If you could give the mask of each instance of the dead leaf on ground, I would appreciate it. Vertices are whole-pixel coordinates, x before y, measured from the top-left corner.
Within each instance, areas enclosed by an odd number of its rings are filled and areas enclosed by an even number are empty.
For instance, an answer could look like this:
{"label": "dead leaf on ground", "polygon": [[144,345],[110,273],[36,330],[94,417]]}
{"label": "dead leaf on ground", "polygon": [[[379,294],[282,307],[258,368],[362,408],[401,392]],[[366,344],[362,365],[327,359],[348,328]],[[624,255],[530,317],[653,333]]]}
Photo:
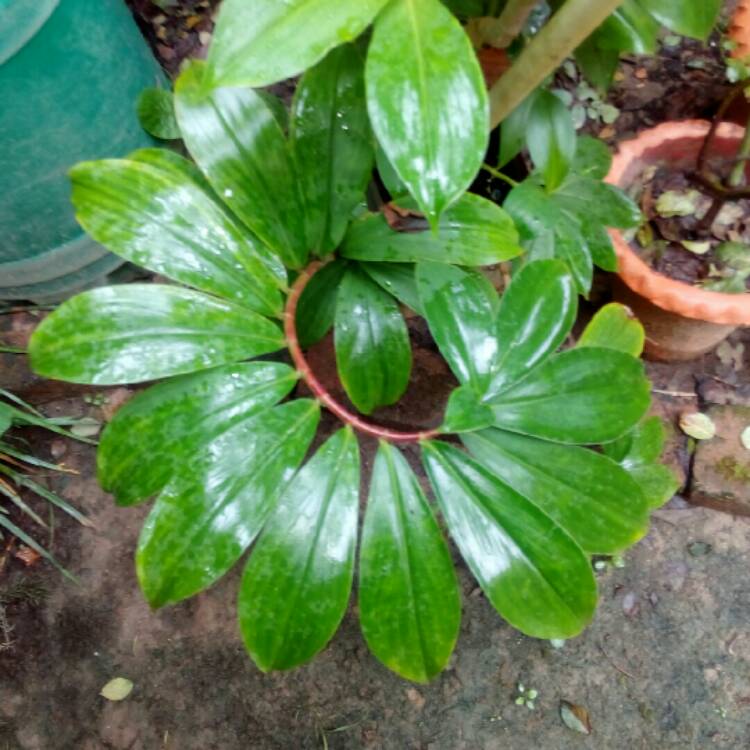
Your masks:
{"label": "dead leaf on ground", "polygon": [[560,715],[563,722],[569,729],[586,735],[590,735],[592,731],[592,727],[588,710],[583,706],[562,700],[560,704]]}
{"label": "dead leaf on ground", "polygon": [[697,440],[708,440],[713,438],[716,434],[716,427],[714,423],[708,415],[698,412],[684,413],[680,419],[680,427],[685,434]]}
{"label": "dead leaf on ground", "polygon": [[40,554],[31,548],[25,545],[21,545],[14,553],[14,557],[24,563],[25,566],[30,567],[36,564],[40,558]]}
{"label": "dead leaf on ground", "polygon": [[109,681],[100,691],[100,695],[111,701],[121,701],[128,697],[133,688],[133,683],[129,679],[121,677],[116,677]]}

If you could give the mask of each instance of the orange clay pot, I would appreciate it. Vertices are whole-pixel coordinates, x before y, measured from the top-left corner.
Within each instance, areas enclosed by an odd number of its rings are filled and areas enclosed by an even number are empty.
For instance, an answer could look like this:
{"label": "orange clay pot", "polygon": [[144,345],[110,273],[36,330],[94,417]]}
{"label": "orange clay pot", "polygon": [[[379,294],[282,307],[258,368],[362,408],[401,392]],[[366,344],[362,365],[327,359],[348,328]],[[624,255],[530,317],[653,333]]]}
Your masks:
{"label": "orange clay pot", "polygon": [[732,58],[742,59],[750,56],[750,0],[740,0],[730,22],[727,34],[728,38],[733,41],[735,45],[731,53]]}
{"label": "orange clay pot", "polygon": [[[610,230],[618,260],[618,281],[615,285],[615,294],[618,300],[629,306],[641,321],[646,331],[645,353],[648,358],[668,361],[689,360],[708,352],[724,339],[738,326],[750,325],[750,293],[732,294],[708,291],[689,284],[671,279],[651,269],[630,246],[619,231]],[[645,169],[656,162],[667,162],[677,170],[689,170],[695,167],[697,156],[710,127],[707,121],[668,122],[643,132],[633,140],[621,143],[606,181],[626,189],[640,179]],[[718,128],[711,155],[731,158],[735,155],[744,131],[737,125],[725,123]]]}

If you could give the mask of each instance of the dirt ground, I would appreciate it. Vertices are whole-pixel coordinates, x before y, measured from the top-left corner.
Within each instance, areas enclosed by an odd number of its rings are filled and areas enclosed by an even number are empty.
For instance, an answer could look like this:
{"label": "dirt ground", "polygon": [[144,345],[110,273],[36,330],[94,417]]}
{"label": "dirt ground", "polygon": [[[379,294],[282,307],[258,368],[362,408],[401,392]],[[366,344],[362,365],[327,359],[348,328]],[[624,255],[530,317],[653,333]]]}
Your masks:
{"label": "dirt ground", "polygon": [[[412,685],[391,674],[367,652],[353,607],[329,647],[311,664],[291,673],[262,675],[245,656],[234,621],[238,569],[207,592],[188,602],[152,614],[138,590],[132,556],[146,507],[121,510],[95,484],[93,449],[33,432],[32,441],[40,455],[55,454],[80,475],[54,477],[51,485],[92,518],[97,528],[91,531],[59,516],[52,549],[80,581],[71,584],[45,564],[28,568],[12,559],[0,580],[0,592],[19,580],[41,582],[49,594],[41,603],[15,602],[6,607],[15,643],[0,655],[0,750],[285,750],[301,748],[416,750],[515,750],[722,748],[738,750],[750,747],[750,519],[689,505],[679,497],[655,515],[650,534],[626,555],[624,568],[607,567],[599,573],[600,605],[595,621],[584,634],[560,647],[517,634],[496,615],[456,554],[465,605],[460,639],[449,668],[429,686]],[[732,337],[735,358],[710,356],[687,365],[650,365],[658,410],[672,426],[681,410],[707,406],[710,402],[750,404],[750,331]],[[104,421],[129,393],[126,389],[89,389],[40,381],[26,370],[24,358],[5,354],[0,364],[4,384],[53,415],[91,416]],[[435,394],[451,386],[428,346],[418,346],[411,412],[393,411],[383,416],[393,423],[433,420],[441,403]],[[687,493],[695,460],[683,435],[672,429],[667,459],[686,478]],[[589,737],[569,729],[560,718],[560,702],[565,700],[587,709],[593,729]],[[35,320],[26,313],[0,317],[3,339],[22,346]],[[120,703],[106,701],[98,691],[117,675],[134,681],[133,693]],[[539,692],[533,710],[515,703],[521,685]],[[90,404],[92,391],[106,396],[100,407]],[[365,466],[372,461],[371,446],[364,446]]]}

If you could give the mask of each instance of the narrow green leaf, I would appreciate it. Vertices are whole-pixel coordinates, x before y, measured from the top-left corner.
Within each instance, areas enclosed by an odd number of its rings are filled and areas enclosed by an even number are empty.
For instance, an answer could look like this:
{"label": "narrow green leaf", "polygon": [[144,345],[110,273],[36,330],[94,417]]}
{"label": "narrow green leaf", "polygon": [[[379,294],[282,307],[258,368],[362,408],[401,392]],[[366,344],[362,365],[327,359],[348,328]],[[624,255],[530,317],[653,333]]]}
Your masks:
{"label": "narrow green leaf", "polygon": [[231,365],[174,378],[155,385],[135,396],[118,410],[102,434],[97,455],[98,480],[104,489],[114,494],[119,505],[131,505],[160,491],[176,474],[199,457],[207,444],[240,422],[275,404],[288,394],[297,381],[298,375],[286,364],[266,362],[252,362]]}
{"label": "narrow green leaf", "polygon": [[422,308],[416,284],[414,264],[379,262],[360,262],[359,266],[377,283],[386,291],[392,295],[402,303],[418,314],[422,315]]}
{"label": "narrow green leaf", "polygon": [[359,574],[359,606],[362,631],[370,649],[387,667],[403,677],[419,682],[427,682],[445,667],[456,642],[461,616],[459,592],[449,550],[418,481],[402,454],[386,442],[381,442],[375,461],[362,537]]}
{"label": "narrow green leaf", "polygon": [[646,533],[648,526],[648,505],[638,486],[625,471],[612,460],[587,448],[556,444],[495,429],[462,435],[462,440],[473,456],[504,483],[531,501],[566,531],[587,553],[614,554],[633,544]]}
{"label": "narrow green leaf", "polygon": [[304,348],[311,346],[323,338],[334,324],[337,297],[340,284],[348,265],[345,260],[337,259],[317,271],[306,286],[299,300],[296,318],[297,331],[300,345]]}
{"label": "narrow green leaf", "polygon": [[572,278],[564,264],[557,260],[540,260],[528,264],[517,273],[501,298],[497,319],[498,353],[491,382],[485,398],[490,398],[509,385],[515,382],[555,352],[569,334],[576,319],[578,299]]}
{"label": "narrow green leaf", "polygon": [[282,131],[272,112],[261,95],[249,88],[209,88],[206,83],[204,63],[193,61],[181,74],[175,85],[175,101],[177,118],[187,147],[219,196],[243,222],[291,268],[304,266],[308,251],[305,232],[304,211],[291,155]]}
{"label": "narrow green leaf", "polygon": [[307,240],[311,251],[319,255],[324,255],[336,249],[343,238],[353,210],[364,198],[365,190],[372,173],[374,152],[366,105],[364,81],[364,61],[360,50],[350,44],[335,48],[316,66],[304,75],[295,91],[290,138],[306,207]]}
{"label": "narrow green leaf", "polygon": [[334,634],[345,612],[352,586],[359,500],[360,466],[358,443],[350,427],[335,432],[300,471],[285,491],[262,533],[245,569],[239,593],[238,610],[240,627],[247,650],[261,670],[288,669],[305,663],[323,648]]}
{"label": "narrow green leaf", "polygon": [[[368,213],[352,222],[346,234],[341,250],[342,256],[363,261],[385,261],[406,263],[426,261],[472,266],[490,265],[511,259],[523,252],[518,243],[518,235],[510,216],[495,203],[474,194],[465,194],[441,215],[436,231],[431,231],[425,222],[422,230],[402,232],[391,229],[382,213]],[[408,200],[399,200],[399,205],[409,209],[415,204]]]}
{"label": "narrow green leaf", "polygon": [[462,386],[452,391],[447,404],[444,418],[440,429],[441,433],[459,433],[487,428],[494,424],[494,415],[491,408],[484,404],[475,391],[468,386]]}
{"label": "narrow green leaf", "polygon": [[489,134],[489,113],[486,89],[480,67],[469,39],[458,21],[439,0],[392,0],[377,18],[368,52],[366,68],[368,107],[373,129],[390,162],[432,224],[436,224],[440,214],[468,188],[482,164],[487,147]]}
{"label": "narrow green leaf", "polygon": [[363,413],[370,414],[376,407],[394,403],[402,396],[408,384],[412,361],[408,332],[403,318],[394,299],[357,267],[352,267],[346,271],[338,292],[335,320],[335,342],[337,367],[340,379],[352,403]]}
{"label": "narrow green leaf", "polygon": [[419,263],[416,272],[417,284],[424,313],[432,335],[442,354],[460,383],[469,385],[479,393],[486,391],[493,373],[498,349],[493,305],[488,297],[486,287],[474,276],[454,266],[432,263]]}
{"label": "narrow green leaf", "polygon": [[679,488],[680,483],[670,468],[659,462],[663,450],[665,439],[664,425],[659,417],[654,416],[643,420],[624,436],[616,441],[603,446],[604,453],[621,464],[639,485],[651,508],[658,508],[670,499]]}
{"label": "narrow green leaf", "polygon": [[156,501],[142,529],[136,556],[136,569],[142,590],[153,608],[185,599],[206,588],[226,573],[249,546],[263,527],[278,498],[304,458],[318,424],[319,410],[317,403],[307,400],[297,400],[265,411],[239,423],[210,442],[201,455],[175,475]]}
{"label": "narrow green leaf", "polygon": [[204,369],[276,351],[284,346],[284,339],[278,326],[249,310],[188,289],[154,284],[133,284],[125,286],[103,287],[79,294],[63,304],[37,327],[30,340],[29,355],[33,369],[41,375],[71,382],[104,385],[141,382]]}
{"label": "narrow green leaf", "polygon": [[230,86],[265,86],[299,74],[323,58],[328,51],[344,42],[352,41],[362,33],[388,0],[283,0],[254,0],[250,3],[245,0],[224,0],[217,21],[209,54],[212,82],[217,85]]}
{"label": "narrow green leaf", "polygon": [[717,22],[719,13],[721,9],[721,0],[701,0],[697,2],[693,0],[640,0],[642,4],[657,21],[671,30],[679,34],[705,40],[709,35]]}
{"label": "narrow green leaf", "polygon": [[171,91],[158,88],[146,88],[140,94],[137,103],[137,115],[142,128],[151,135],[157,138],[165,140],[172,140],[181,138],[174,111],[173,95]]}
{"label": "narrow green leaf", "polygon": [[653,54],[656,50],[657,41],[659,32],[659,24],[643,6],[642,0],[625,0],[622,4],[601,26],[595,34],[598,45],[605,49],[633,52],[639,54]]}
{"label": "narrow green leaf", "polygon": [[570,169],[576,150],[576,132],[569,110],[556,95],[546,90],[540,90],[529,108],[526,126],[526,143],[535,166],[544,174],[545,183],[548,190],[553,190],[558,187]]}
{"label": "narrow green leaf", "polygon": [[621,436],[636,424],[646,411],[650,403],[650,385],[644,374],[643,364],[639,360],[618,351],[591,347],[570,350],[554,355],[536,368],[527,376],[491,401],[496,420],[495,425],[502,429],[567,444],[591,444],[608,442]]}
{"label": "narrow green leaf", "polygon": [[580,633],[592,617],[596,604],[596,583],[587,557],[570,536],[532,503],[505,485],[497,478],[458,449],[445,443],[428,442],[423,444],[423,459],[427,473],[450,532],[460,551],[493,606],[511,625],[527,635],[539,638],[568,638]]}
{"label": "narrow green leaf", "polygon": [[266,249],[256,249],[244,230],[192,178],[190,166],[180,170],[178,163],[187,161],[170,152],[153,149],[149,153],[149,162],[117,159],[78,163],[71,171],[73,201],[78,222],[96,240],[125,259],[174,280],[247,306],[263,314],[273,315],[280,312],[282,305],[278,275],[269,271],[270,255]]}
{"label": "narrow green leaf", "polygon": [[610,303],[601,308],[593,317],[584,330],[578,342],[578,347],[597,347],[613,349],[620,351],[635,357],[639,357],[643,350],[645,335],[643,326],[628,308],[618,303]]}
{"label": "narrow green leaf", "polygon": [[527,141],[527,131],[529,114],[540,92],[535,90],[507,117],[503,121],[500,126],[500,142],[498,162],[498,168],[501,169],[521,152]]}

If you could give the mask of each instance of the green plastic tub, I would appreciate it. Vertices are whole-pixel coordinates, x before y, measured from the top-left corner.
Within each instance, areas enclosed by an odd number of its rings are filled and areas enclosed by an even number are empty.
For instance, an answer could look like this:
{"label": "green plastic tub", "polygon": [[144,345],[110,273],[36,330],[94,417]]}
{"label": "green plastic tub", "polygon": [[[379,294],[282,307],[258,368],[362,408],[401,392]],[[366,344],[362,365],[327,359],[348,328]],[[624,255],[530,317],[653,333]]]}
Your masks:
{"label": "green plastic tub", "polygon": [[152,142],[138,124],[134,106],[141,89],[163,82],[163,75],[123,0],[0,0],[0,300],[56,301],[101,281],[122,262],[83,234],[73,215],[67,170],[81,160],[123,155]]}

